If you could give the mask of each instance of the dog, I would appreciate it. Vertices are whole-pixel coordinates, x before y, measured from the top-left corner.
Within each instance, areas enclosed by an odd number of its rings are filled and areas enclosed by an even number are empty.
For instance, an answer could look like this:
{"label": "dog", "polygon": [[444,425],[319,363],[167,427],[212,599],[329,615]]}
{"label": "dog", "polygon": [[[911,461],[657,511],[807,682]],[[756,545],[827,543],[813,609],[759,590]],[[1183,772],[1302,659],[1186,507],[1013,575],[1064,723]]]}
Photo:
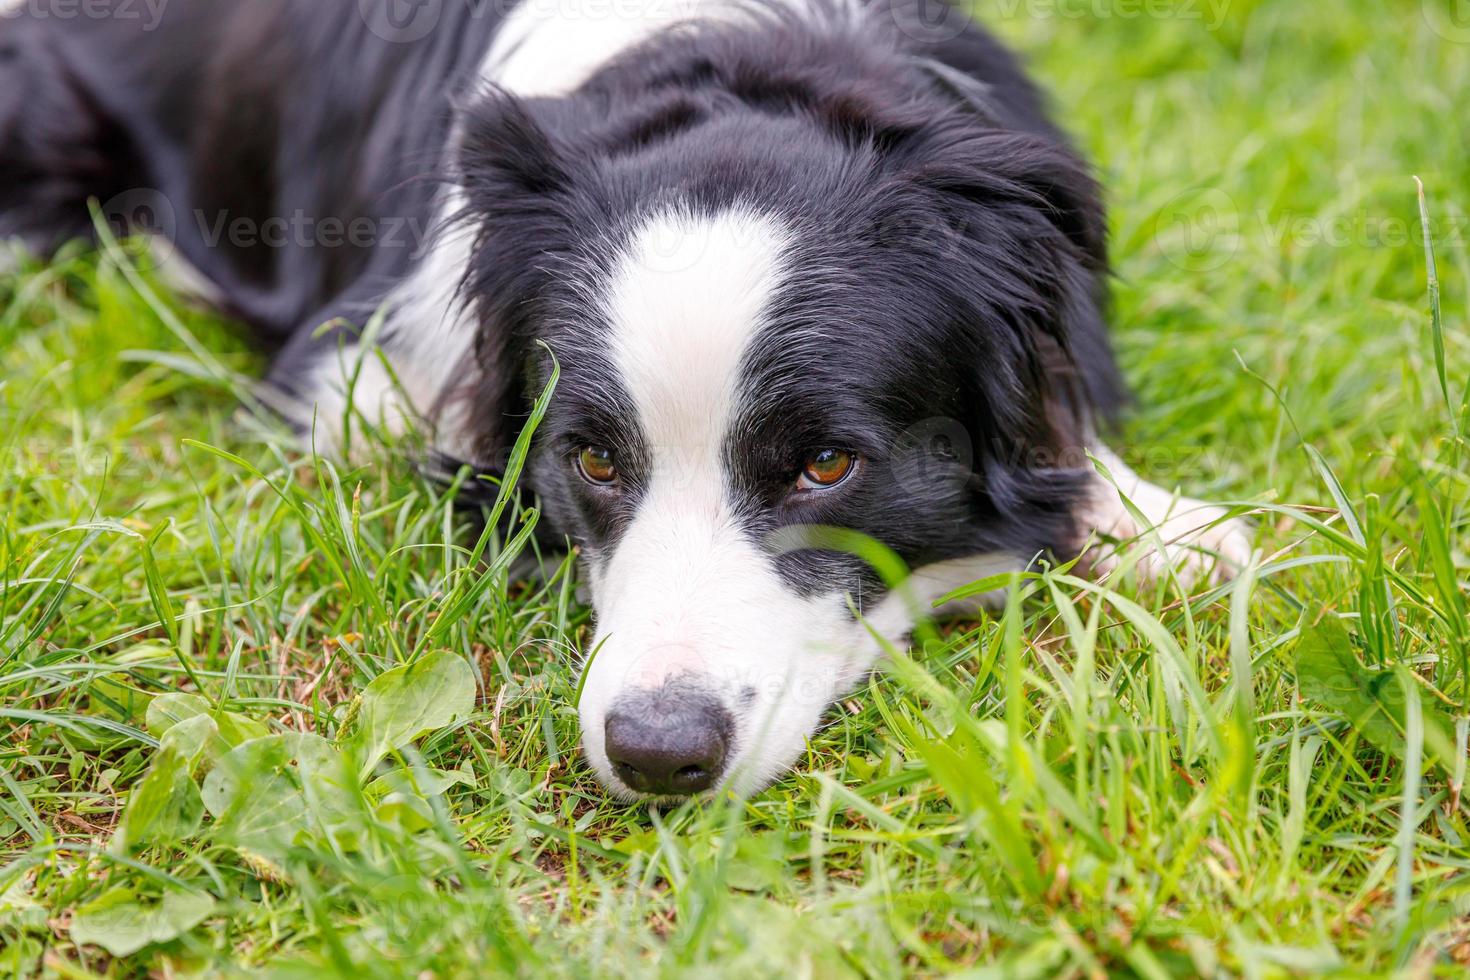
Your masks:
{"label": "dog", "polygon": [[[91,200],[107,220],[155,237],[204,298],[249,325],[275,354],[268,385],[317,449],[346,453],[352,422],[425,434],[433,453],[489,474],[503,466],[539,395],[557,378],[523,473],[551,528],[579,549],[596,621],[579,708],[586,757],[602,784],[620,799],[668,801],[719,789],[751,794],[791,769],[825,714],[943,599],[976,580],[1079,557],[1100,573],[1119,560],[1098,541],[1148,535],[1145,576],[1218,581],[1251,559],[1248,530],[1228,513],[1143,482],[1099,441],[1127,399],[1107,336],[1109,255],[1100,188],[1011,52],[943,0],[432,0],[172,0],[150,25],[133,0],[94,0],[89,17],[59,19],[31,0],[7,0],[0,47],[0,235],[42,255],[92,230]],[[841,542],[862,536],[916,571],[900,583]]]}

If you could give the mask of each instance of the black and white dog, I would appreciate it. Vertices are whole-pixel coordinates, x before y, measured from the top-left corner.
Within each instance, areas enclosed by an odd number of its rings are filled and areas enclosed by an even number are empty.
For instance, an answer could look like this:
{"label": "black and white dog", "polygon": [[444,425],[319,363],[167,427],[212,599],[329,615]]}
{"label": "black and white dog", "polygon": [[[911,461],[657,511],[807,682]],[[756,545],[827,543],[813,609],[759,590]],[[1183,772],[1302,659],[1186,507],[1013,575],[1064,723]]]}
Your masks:
{"label": "black and white dog", "polygon": [[[605,786],[622,798],[686,796],[718,785],[749,793],[795,763],[826,709],[863,679],[881,655],[876,635],[902,641],[920,611],[964,584],[1049,556],[1068,561],[1096,538],[1140,535],[1119,490],[1156,526],[1165,552],[1144,559],[1145,574],[1222,575],[1249,558],[1249,537],[1227,514],[1142,482],[1095,440],[1124,397],[1106,334],[1108,255],[1100,191],[1010,54],[943,0],[360,0],[89,0],[64,18],[53,0],[0,0],[0,235],[41,253],[90,230],[89,200],[165,242],[205,293],[279,349],[272,378],[321,445],[337,446],[352,415],[391,428],[421,424],[442,455],[493,472],[559,362],[560,382],[536,439],[527,479],[556,530],[581,547],[598,624],[580,709],[587,757]],[[811,530],[835,527],[871,536],[918,572],[900,590]],[[343,324],[366,324],[384,313],[371,345]]]}

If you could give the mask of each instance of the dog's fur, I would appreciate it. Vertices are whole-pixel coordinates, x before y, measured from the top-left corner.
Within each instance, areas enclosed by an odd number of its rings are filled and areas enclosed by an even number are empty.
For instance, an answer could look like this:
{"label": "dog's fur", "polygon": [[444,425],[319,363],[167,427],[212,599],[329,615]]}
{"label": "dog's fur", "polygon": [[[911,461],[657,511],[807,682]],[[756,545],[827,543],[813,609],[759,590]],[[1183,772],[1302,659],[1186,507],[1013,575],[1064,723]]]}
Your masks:
{"label": "dog's fur", "polygon": [[[1243,529],[1220,512],[1143,483],[1096,441],[1125,398],[1106,335],[1108,255],[1100,191],[1008,51],[938,0],[630,0],[567,17],[566,7],[533,0],[499,14],[472,0],[446,0],[431,31],[396,34],[386,0],[174,0],[152,28],[118,15],[62,24],[24,12],[0,23],[0,234],[41,253],[89,231],[88,199],[103,201],[108,218],[165,238],[219,308],[251,324],[278,352],[271,380],[321,446],[339,448],[351,413],[389,427],[425,424],[439,454],[493,473],[558,361],[561,381],[536,439],[527,479],[554,527],[582,548],[599,625],[581,707],[588,759],[612,792],[638,796],[603,744],[610,718],[631,712],[674,717],[696,702],[721,719],[716,767],[726,786],[748,792],[792,765],[825,709],[854,686],[879,659],[878,635],[899,641],[934,600],[971,581],[1045,557],[1074,558],[1095,532],[1128,538],[1142,531],[1118,498],[1129,495],[1169,544],[1145,570],[1220,574],[1249,555]],[[919,573],[897,590],[814,528],[845,528],[876,539]],[[833,490],[797,487],[806,460],[827,448],[855,455],[856,472]],[[575,463],[589,445],[612,452],[620,475],[613,487],[590,484]],[[373,351],[327,321],[364,325],[381,309],[387,315]]]}

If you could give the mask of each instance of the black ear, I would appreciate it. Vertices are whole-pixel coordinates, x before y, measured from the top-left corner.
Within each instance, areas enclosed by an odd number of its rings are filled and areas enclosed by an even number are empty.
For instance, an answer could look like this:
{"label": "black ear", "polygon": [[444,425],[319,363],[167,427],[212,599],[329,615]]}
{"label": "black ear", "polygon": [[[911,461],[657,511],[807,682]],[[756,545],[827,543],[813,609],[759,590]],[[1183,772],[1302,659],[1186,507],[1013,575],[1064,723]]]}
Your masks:
{"label": "black ear", "polygon": [[1074,250],[1073,256],[1092,272],[1104,272],[1108,265],[1106,217],[1099,186],[1087,165],[1067,146],[1047,136],[1014,130],[984,129],[952,122],[938,125],[928,140],[917,149],[916,179],[939,191],[954,194],[978,204],[1004,208],[1030,225],[1043,233],[1045,245],[1061,245],[1058,235]]}
{"label": "black ear", "polygon": [[1085,466],[1080,450],[1091,444],[1096,429],[1110,420],[1126,399],[1107,334],[1109,265],[1106,218],[1099,187],[1088,168],[1068,146],[1046,135],[975,127],[973,119],[940,122],[910,158],[909,175],[935,196],[952,227],[958,245],[952,257],[980,307],[974,315],[1006,331],[1014,355],[1012,395],[984,407],[1004,429],[1002,441],[1039,459],[1047,456]]}
{"label": "black ear", "polygon": [[460,112],[459,170],[467,191],[480,207],[497,207],[502,191],[515,195],[546,195],[565,190],[569,182],[569,173],[549,134],[535,119],[527,102],[499,90],[483,92]]}
{"label": "black ear", "polygon": [[531,403],[548,377],[546,352],[536,345],[541,313],[561,260],[571,256],[569,197],[572,184],[569,154],[563,154],[523,100],[496,91],[483,94],[461,112],[455,179],[462,191],[463,210],[454,218],[473,242],[461,298],[477,313],[478,327],[470,384],[448,396],[457,402],[457,412],[470,423],[479,463],[493,469],[502,465],[529,415]]}
{"label": "black ear", "polygon": [[1077,537],[1076,508],[1093,479],[1085,451],[1123,399],[1123,389],[1107,336],[1107,235],[1098,188],[1087,168],[1067,146],[1047,135],[977,125],[973,114],[960,111],[935,123],[922,138],[903,148],[902,177],[917,187],[942,242],[925,260],[941,268],[935,280],[955,334],[963,403],[956,409],[974,440],[973,499],[980,522],[1013,551],[1071,553]]}

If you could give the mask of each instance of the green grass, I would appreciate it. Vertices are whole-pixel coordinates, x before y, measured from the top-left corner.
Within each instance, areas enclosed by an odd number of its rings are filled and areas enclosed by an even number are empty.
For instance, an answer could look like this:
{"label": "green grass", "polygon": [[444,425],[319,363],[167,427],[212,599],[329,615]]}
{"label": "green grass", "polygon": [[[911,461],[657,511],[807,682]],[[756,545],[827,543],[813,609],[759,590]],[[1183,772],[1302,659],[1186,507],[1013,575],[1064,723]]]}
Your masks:
{"label": "green grass", "polygon": [[[68,976],[166,974],[240,968],[366,976],[436,973],[878,975],[972,969],[1004,976],[1458,972],[1470,959],[1470,808],[1462,798],[1470,708],[1468,413],[1470,275],[1470,38],[1435,3],[1236,1],[1193,5],[994,3],[981,8],[1029,56],[1110,187],[1119,269],[1116,338],[1140,402],[1127,439],[1147,475],[1207,497],[1259,506],[1261,564],[1232,587],[1192,595],[1050,575],[1021,583],[1006,615],[933,634],[833,716],[798,772],[751,801],[692,805],[659,815],[610,803],[577,761],[574,661],[589,638],[570,569],[554,564],[530,586],[504,574],[520,544],[475,539],[440,493],[386,451],[357,471],[299,458],[280,430],[239,410],[240,380],[263,367],[236,330],[143,293],[114,257],[68,254],[0,286],[0,971]],[[474,706],[467,717],[403,720],[381,706],[394,684],[426,704]],[[1433,315],[1414,176],[1424,179],[1443,315]],[[284,757],[224,751],[264,731],[322,736],[272,740]],[[213,719],[181,724],[156,746],[182,691]],[[230,815],[202,816],[195,785],[211,805],[237,787]],[[88,938],[137,951],[114,958]],[[402,725],[432,732],[409,746]]]}

